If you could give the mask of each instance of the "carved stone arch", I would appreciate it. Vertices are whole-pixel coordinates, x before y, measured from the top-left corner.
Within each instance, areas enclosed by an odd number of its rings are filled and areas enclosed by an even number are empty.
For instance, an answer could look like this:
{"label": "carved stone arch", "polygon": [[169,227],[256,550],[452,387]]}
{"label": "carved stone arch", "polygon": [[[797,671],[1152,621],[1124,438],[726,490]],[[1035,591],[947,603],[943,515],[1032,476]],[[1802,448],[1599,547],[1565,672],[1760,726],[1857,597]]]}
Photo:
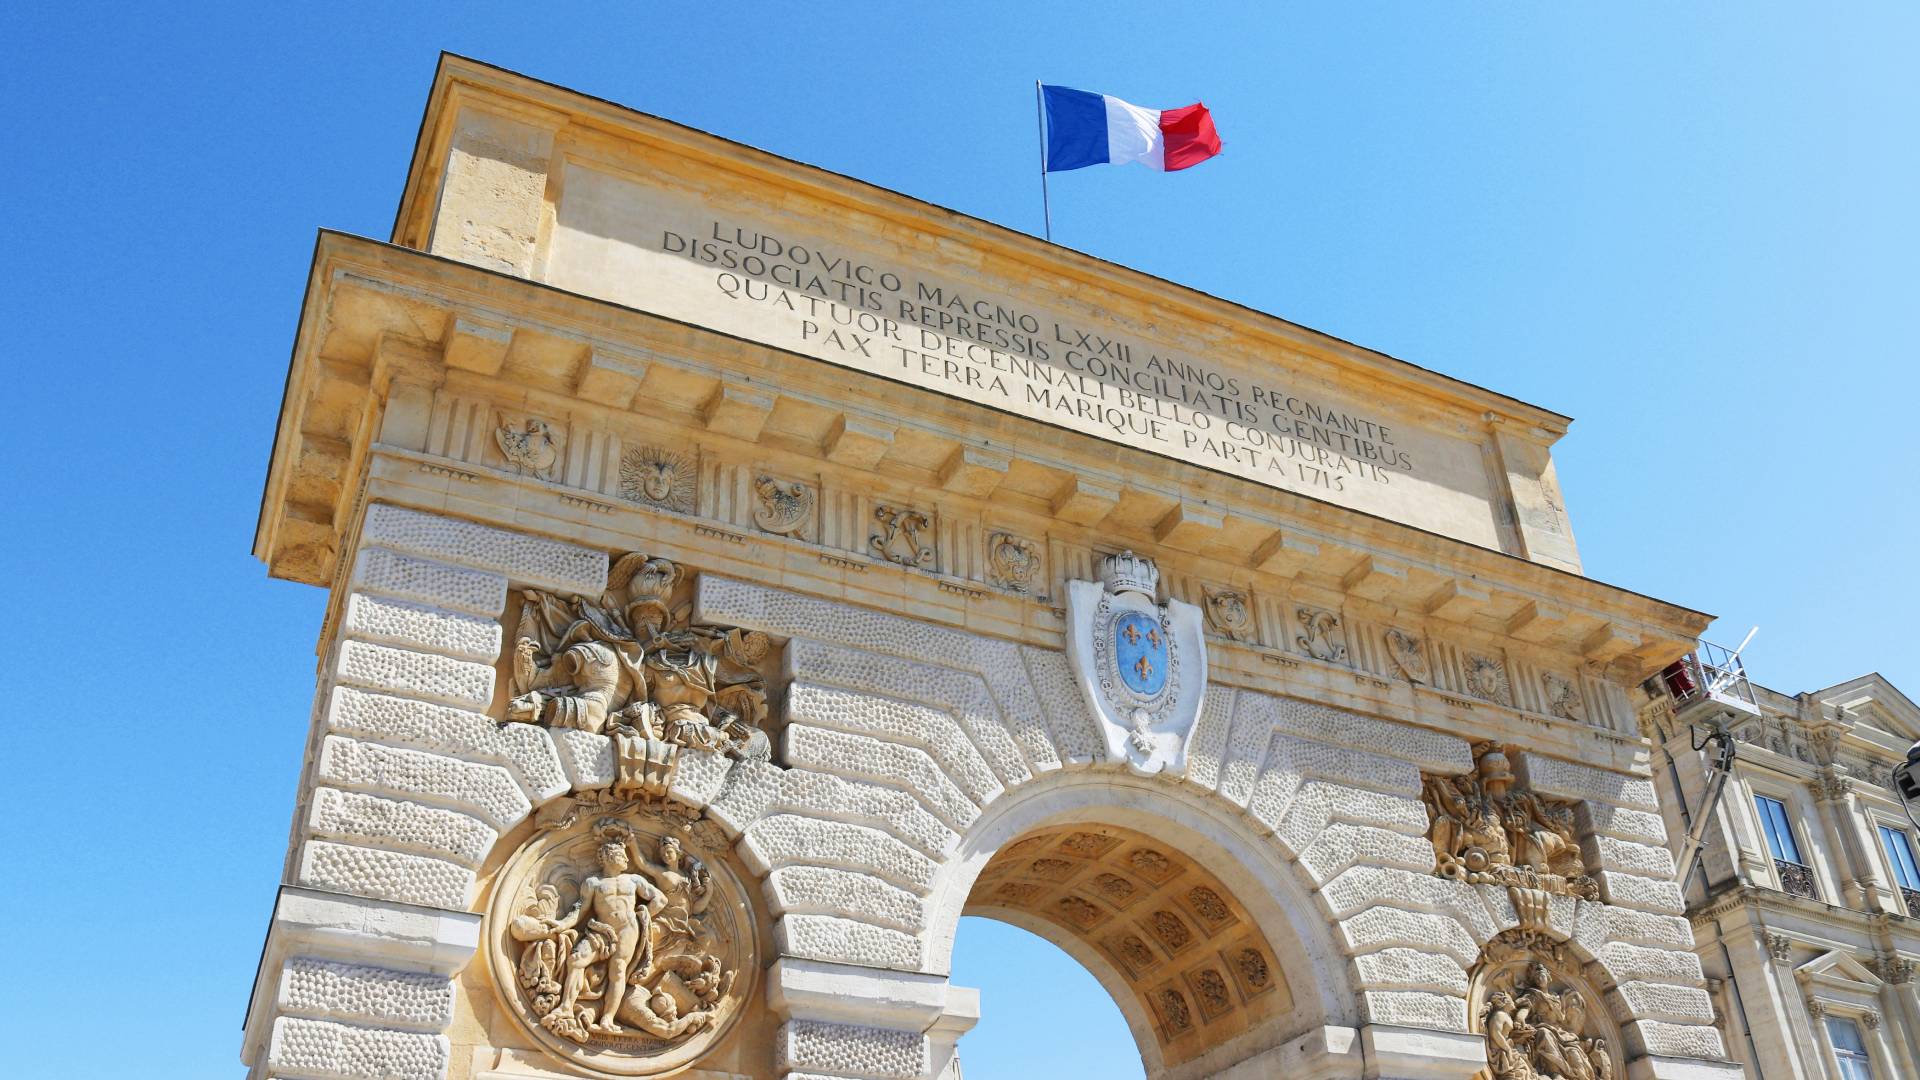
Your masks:
{"label": "carved stone arch", "polygon": [[[1009,792],[985,810],[941,868],[929,904],[927,969],[947,973],[960,915],[978,914],[1014,924],[1055,944],[1087,968],[1111,995],[1128,1021],[1150,1077],[1205,1076],[1272,1051],[1304,1032],[1356,1027],[1359,1021],[1351,966],[1335,939],[1336,928],[1315,899],[1311,882],[1263,836],[1241,808],[1213,792],[1166,780],[1077,770],[1051,772]],[[1269,978],[1287,994],[1290,1007],[1198,1055],[1165,1060],[1165,1017],[1146,1003],[1166,972],[1141,975],[1115,961],[1101,942],[1122,923],[1104,924],[1095,932],[1078,933],[1063,921],[974,894],[996,857],[1040,837],[1056,842],[1062,834],[1108,836],[1123,855],[1150,839],[1154,847],[1178,853],[1174,874],[1199,866],[1202,874],[1180,887],[1212,889],[1250,924],[1222,957],[1251,948],[1275,967]],[[1188,907],[1176,907],[1182,922],[1201,927]],[[1056,854],[1049,849],[1019,853],[1035,858]]]}
{"label": "carved stone arch", "polygon": [[1487,941],[1470,976],[1468,1004],[1470,1029],[1488,1038],[1486,1075],[1493,1080],[1531,1080],[1536,1075],[1555,1075],[1570,1080],[1612,1080],[1623,1075],[1628,1047],[1615,1017],[1626,1014],[1615,982],[1603,964],[1570,941],[1547,932],[1512,928]]}

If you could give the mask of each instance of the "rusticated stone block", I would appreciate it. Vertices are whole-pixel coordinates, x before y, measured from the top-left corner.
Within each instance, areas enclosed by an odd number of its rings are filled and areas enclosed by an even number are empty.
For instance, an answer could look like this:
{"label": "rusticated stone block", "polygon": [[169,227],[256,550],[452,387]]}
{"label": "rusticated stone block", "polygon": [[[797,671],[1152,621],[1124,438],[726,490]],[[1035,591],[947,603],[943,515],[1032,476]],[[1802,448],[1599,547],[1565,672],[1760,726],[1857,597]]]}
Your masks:
{"label": "rusticated stone block", "polygon": [[312,836],[354,844],[366,844],[443,858],[477,869],[499,836],[493,827],[476,818],[456,811],[327,787],[315,789],[307,825]]}
{"label": "rusticated stone block", "polygon": [[1355,957],[1353,962],[1362,986],[1374,990],[1399,991],[1424,991],[1465,997],[1468,989],[1468,977],[1464,967],[1451,957],[1414,948],[1396,947]]}
{"label": "rusticated stone block", "polygon": [[958,845],[959,836],[925,809],[913,796],[894,788],[846,780],[834,775],[795,768],[781,769],[767,764],[743,764],[720,796],[710,805],[709,812],[718,819],[724,818],[731,828],[742,828],[768,813],[789,812],[818,818],[857,822],[879,828],[937,859],[944,859]]}
{"label": "rusticated stone block", "polygon": [[1464,997],[1417,991],[1364,991],[1361,996],[1364,1015],[1371,1023],[1463,1033],[1468,1030],[1466,1001]]}
{"label": "rusticated stone block", "polygon": [[479,710],[486,710],[492,699],[495,672],[493,666],[376,644],[350,640],[339,643],[335,675],[342,683]]}
{"label": "rusticated stone block", "polygon": [[916,934],[926,930],[926,903],[908,891],[889,884],[869,874],[824,866],[790,866],[776,869],[766,877],[763,887],[770,907],[778,914],[814,914],[840,916]]}
{"label": "rusticated stone block", "polygon": [[1039,699],[1043,714],[1051,725],[1060,758],[1067,764],[1075,765],[1095,763],[1104,759],[1106,750],[1104,737],[1088,710],[1063,653],[1024,645],[1020,650],[1032,686]]}
{"label": "rusticated stone block", "polygon": [[1639,981],[1668,982],[1697,987],[1705,984],[1699,957],[1691,952],[1644,947],[1615,941],[1595,952],[1596,960],[1603,965],[1616,982]]}
{"label": "rusticated stone block", "polygon": [[[796,687],[802,683],[824,684],[859,693],[842,696],[863,710],[880,712],[887,720],[907,720],[908,703],[929,707],[957,721],[961,740],[977,748],[976,754],[991,765],[996,784],[1016,785],[1030,779],[1033,773],[1014,740],[982,678],[973,673],[811,640],[795,640],[789,644],[788,662]],[[805,715],[817,725],[867,731],[882,718],[851,721],[857,728],[836,724],[816,710]],[[801,705],[789,704],[790,713],[796,714]]]}
{"label": "rusticated stone block", "polygon": [[443,1030],[452,1021],[453,997],[451,981],[443,976],[296,955],[284,962],[278,989],[277,1007],[283,1014],[436,1032]]}
{"label": "rusticated stone block", "polygon": [[1188,746],[1186,780],[1207,790],[1216,790],[1220,779],[1221,765],[1232,723],[1236,691],[1229,687],[1208,686]]}
{"label": "rusticated stone block", "polygon": [[1657,812],[1659,808],[1652,782],[1648,779],[1616,773],[1569,761],[1528,752],[1517,755],[1519,776],[1524,783],[1540,794],[1605,803],[1643,811]]}
{"label": "rusticated stone block", "polygon": [[782,866],[799,865],[832,866],[872,874],[925,897],[931,890],[937,865],[922,853],[879,830],[862,825],[783,814],[757,820],[745,830],[739,850],[755,873],[763,873]]}
{"label": "rusticated stone block", "polygon": [[329,700],[325,721],[329,730],[342,735],[454,757],[499,764],[513,773],[531,802],[541,803],[565,794],[571,785],[547,728],[519,723],[501,724],[478,712],[342,686],[335,688]]}
{"label": "rusticated stone block", "polygon": [[[920,748],[941,765],[943,771],[975,804],[984,806],[1004,790],[1000,780],[962,730],[954,715],[928,706],[881,697],[841,687],[795,682],[788,688],[787,703],[788,723],[869,736]],[[789,656],[807,650],[809,644],[795,641],[790,646]],[[818,674],[819,665],[810,666]]]}
{"label": "rusticated stone block", "polygon": [[324,739],[316,775],[320,780],[337,787],[446,805],[474,815],[503,833],[531,812],[532,808],[524,793],[503,768],[329,735]]}
{"label": "rusticated stone block", "polygon": [[354,589],[405,599],[436,607],[490,617],[499,615],[506,605],[507,579],[503,576],[409,556],[380,548],[368,548],[357,557],[351,583]]}
{"label": "rusticated stone block", "polygon": [[785,763],[792,767],[831,773],[855,780],[897,784],[906,787],[934,814],[957,832],[966,829],[978,816],[978,810],[930,756],[919,747],[887,742],[871,737],[812,727],[806,724],[790,723],[782,734]]}
{"label": "rusticated stone block", "polygon": [[1417,872],[1396,868],[1361,865],[1351,867],[1323,886],[1319,895],[1332,917],[1344,919],[1378,905],[1428,912],[1454,918],[1470,933],[1477,945],[1482,945],[1506,926],[1496,925],[1490,913],[1471,886],[1438,877],[1429,872]]}
{"label": "rusticated stone block", "polygon": [[435,514],[380,503],[368,508],[363,542],[505,575],[515,582],[564,593],[596,596],[606,588],[609,562],[606,552]]}
{"label": "rusticated stone block", "polygon": [[353,593],[348,597],[343,624],[343,633],[352,638],[491,664],[501,653],[501,627],[495,619],[445,610],[418,603],[376,596],[369,593]]}
{"label": "rusticated stone block", "polygon": [[925,1037],[916,1032],[795,1019],[781,1026],[776,1037],[776,1072],[813,1070],[834,1075],[882,1080],[916,1080],[929,1066],[929,1047]]}
{"label": "rusticated stone block", "polygon": [[446,910],[466,910],[474,878],[473,872],[456,864],[425,856],[346,845],[311,838],[304,843],[297,875],[298,883],[314,889],[388,900]]}
{"label": "rusticated stone block", "polygon": [[1374,907],[1338,924],[1349,954],[1357,955],[1392,947],[1408,947],[1430,951],[1439,950],[1464,966],[1474,964],[1479,958],[1479,946],[1455,917],[1386,907]]}
{"label": "rusticated stone block", "polygon": [[272,1071],[287,1076],[337,1078],[344,1080],[443,1080],[450,1060],[450,1046],[445,1036],[355,1026],[328,1021],[282,1016],[275,1020],[268,1050],[268,1065]]}
{"label": "rusticated stone block", "polygon": [[775,925],[776,942],[782,954],[832,962],[905,971],[918,971],[923,963],[923,946],[919,938],[901,931],[835,916],[791,914],[781,918]]}

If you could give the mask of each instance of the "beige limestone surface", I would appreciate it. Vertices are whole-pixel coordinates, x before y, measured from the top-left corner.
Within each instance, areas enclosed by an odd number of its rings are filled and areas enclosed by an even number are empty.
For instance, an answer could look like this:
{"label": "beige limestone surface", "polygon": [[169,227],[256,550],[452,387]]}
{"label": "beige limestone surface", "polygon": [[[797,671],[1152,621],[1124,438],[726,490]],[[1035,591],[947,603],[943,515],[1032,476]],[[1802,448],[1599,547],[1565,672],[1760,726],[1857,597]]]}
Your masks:
{"label": "beige limestone surface", "polygon": [[[1593,1027],[1627,1077],[1724,1076],[1634,715],[1635,684],[1687,649],[1706,616],[1581,577],[1547,451],[1564,418],[1270,318],[894,195],[455,57],[442,63],[392,246],[328,233],[317,245],[255,548],[274,574],[331,588],[315,712],[284,879],[242,1051],[258,1078],[589,1076],[613,1037],[558,1055],[528,1032],[561,970],[604,972],[593,934],[499,890],[557,812],[583,804],[630,816],[672,811],[740,884],[733,944],[757,957],[735,1018],[680,1076],[936,1080],[985,1002],[947,979],[954,925],[968,907],[1022,921],[1108,977],[1153,1076],[1466,1077],[1490,1065],[1479,1001],[1489,972],[1522,954],[1552,961],[1552,987],[1581,986],[1617,1024]],[[1244,404],[1257,378],[1381,428],[1411,467],[1339,492],[1236,470],[1180,444],[1121,438],[944,385],[951,379],[854,363],[787,313],[720,293],[716,265],[661,249],[721,219],[883,268],[914,296],[923,285],[1066,327],[1238,379]],[[1206,611],[1208,687],[1181,774],[1138,778],[1111,756],[1063,653],[1066,588],[1123,546],[1155,561],[1166,593]],[[687,716],[740,720],[661,682],[553,678],[558,654],[650,624],[749,649],[767,681],[764,711],[723,741]],[[1499,798],[1532,799],[1550,827],[1512,841],[1435,833],[1422,794],[1494,761],[1509,763]],[[598,613],[581,635],[523,650],[529,609]],[[1488,881],[1446,875],[1438,849],[1495,858]],[[1106,931],[1123,922],[1161,942],[1150,966]],[[1153,906],[1137,918],[1104,875],[1128,880]],[[1193,862],[1185,877],[1131,856],[1147,848]],[[961,361],[1011,376],[1014,351]],[[677,937],[705,941],[683,904]],[[535,919],[514,938],[501,911]]]}

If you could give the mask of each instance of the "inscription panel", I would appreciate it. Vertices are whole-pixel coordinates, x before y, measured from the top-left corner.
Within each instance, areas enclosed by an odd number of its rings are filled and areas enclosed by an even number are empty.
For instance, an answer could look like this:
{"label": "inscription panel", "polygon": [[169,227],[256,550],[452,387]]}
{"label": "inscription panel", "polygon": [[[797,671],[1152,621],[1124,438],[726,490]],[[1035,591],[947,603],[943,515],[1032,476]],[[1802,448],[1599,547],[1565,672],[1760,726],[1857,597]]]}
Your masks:
{"label": "inscription panel", "polygon": [[1271,356],[1231,355],[1217,327],[1159,327],[1150,308],[1123,315],[1032,282],[986,275],[967,281],[927,268],[930,261],[956,268],[979,262],[963,250],[933,259],[885,239],[847,233],[820,235],[817,222],[731,192],[723,197],[646,184],[575,163],[567,166],[545,275],[553,285],[695,324],[1410,524],[1491,548],[1502,546],[1480,433],[1390,411],[1360,387],[1334,387]]}

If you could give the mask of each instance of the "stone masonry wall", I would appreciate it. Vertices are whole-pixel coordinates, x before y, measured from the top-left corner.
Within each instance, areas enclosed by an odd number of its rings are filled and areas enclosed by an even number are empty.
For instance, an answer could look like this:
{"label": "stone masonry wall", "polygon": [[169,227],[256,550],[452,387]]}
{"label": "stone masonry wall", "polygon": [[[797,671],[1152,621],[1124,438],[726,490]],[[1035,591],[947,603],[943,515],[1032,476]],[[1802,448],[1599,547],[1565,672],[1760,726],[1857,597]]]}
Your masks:
{"label": "stone masonry wall", "polygon": [[[476,870],[501,836],[547,800],[612,779],[612,751],[606,737],[497,722],[487,716],[509,587],[598,595],[607,580],[605,553],[389,505],[369,508],[326,684],[290,886],[349,899],[363,915],[354,925],[296,934],[277,915],[247,1040],[256,1075],[298,1080],[396,1076],[436,1080],[447,1073],[452,974],[465,961],[458,944],[435,949],[387,929],[426,909],[470,926]],[[781,956],[902,972],[933,968],[931,895],[938,873],[986,806],[1034,778],[1062,768],[1106,768],[1104,742],[1074,688],[1062,654],[708,574],[698,582],[696,619],[768,631],[790,639],[781,768],[688,751],[675,779],[674,798],[710,812],[761,880]],[[1420,772],[1463,773],[1473,767],[1467,739],[1247,690],[1210,688],[1181,783],[1219,798],[1299,874],[1348,958],[1359,1023],[1465,1033],[1469,972],[1483,943],[1519,921],[1503,890],[1434,877]],[[1555,898],[1551,925],[1616,988],[1630,1055],[1719,1056],[1721,1049],[1650,782],[1557,759],[1521,755],[1522,778],[1541,793],[1578,801],[1607,902]],[[793,1018],[781,1029],[774,1057],[782,1075],[912,1079],[929,1067],[925,1033]]]}

